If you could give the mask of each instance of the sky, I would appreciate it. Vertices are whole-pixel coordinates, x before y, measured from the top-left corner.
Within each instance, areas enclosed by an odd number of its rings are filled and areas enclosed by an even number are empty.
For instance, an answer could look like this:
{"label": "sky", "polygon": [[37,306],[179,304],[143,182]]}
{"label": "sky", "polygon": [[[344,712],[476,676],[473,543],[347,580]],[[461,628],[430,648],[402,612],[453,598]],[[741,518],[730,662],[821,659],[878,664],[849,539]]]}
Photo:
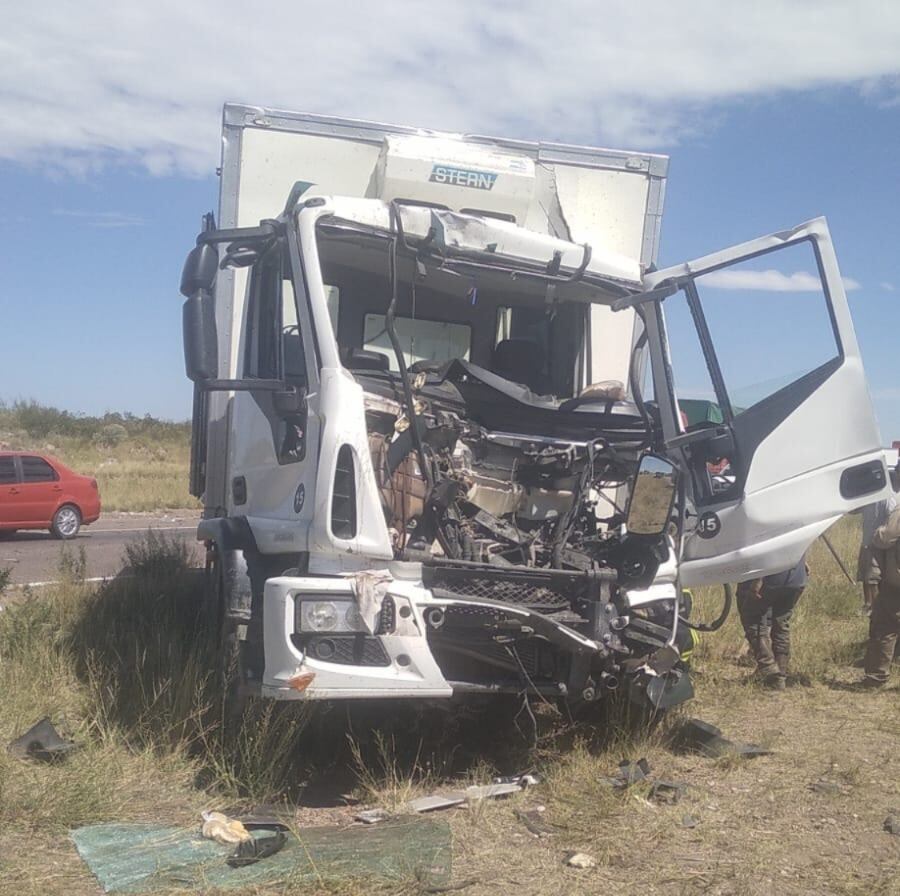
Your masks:
{"label": "sky", "polygon": [[[262,15],[230,0],[152,3],[50,0],[5,10],[0,46],[0,400],[31,398],[79,413],[119,410],[181,420],[189,415],[191,390],[183,372],[178,278],[204,212],[217,207],[221,105],[227,101],[510,137],[566,141],[665,153],[671,156],[659,264],[670,265],[824,214],[829,221],[885,443],[900,437],[900,390],[895,349],[900,329],[900,156],[900,5],[888,2],[821,3],[622,2],[459,0],[451,5],[423,0],[392,0],[390,4],[271,2]],[[765,333],[745,329],[737,316],[722,350],[752,355],[756,341],[762,367],[772,346]],[[805,289],[800,269],[764,274],[751,285],[788,298]],[[743,307],[753,317],[750,291]]]}

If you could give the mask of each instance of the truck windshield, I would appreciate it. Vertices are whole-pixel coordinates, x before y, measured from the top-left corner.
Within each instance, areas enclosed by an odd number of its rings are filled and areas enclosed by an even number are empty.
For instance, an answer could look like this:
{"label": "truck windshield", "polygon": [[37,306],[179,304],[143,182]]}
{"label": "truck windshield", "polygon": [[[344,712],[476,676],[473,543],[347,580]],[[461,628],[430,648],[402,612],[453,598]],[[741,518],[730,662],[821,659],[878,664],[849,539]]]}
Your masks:
{"label": "truck windshield", "polygon": [[[583,384],[581,371],[582,345],[589,305],[571,301],[548,301],[546,285],[511,278],[508,272],[500,274],[485,270],[461,273],[435,264],[425,264],[408,251],[398,257],[397,305],[395,312],[395,329],[408,366],[425,360],[439,364],[454,359],[466,360],[540,394],[563,398],[572,397]],[[353,371],[359,351],[383,354],[385,371],[397,371],[398,365],[386,328],[386,314],[391,298],[389,238],[321,228],[318,232],[319,259],[328,298],[329,313],[343,364]],[[374,365],[370,356],[361,367],[371,374]]]}

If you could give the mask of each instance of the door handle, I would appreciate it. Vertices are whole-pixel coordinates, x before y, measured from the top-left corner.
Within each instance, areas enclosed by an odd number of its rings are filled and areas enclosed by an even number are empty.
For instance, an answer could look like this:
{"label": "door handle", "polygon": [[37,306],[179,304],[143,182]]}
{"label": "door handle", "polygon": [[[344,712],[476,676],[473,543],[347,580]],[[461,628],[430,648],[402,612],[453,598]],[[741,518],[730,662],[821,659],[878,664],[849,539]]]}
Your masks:
{"label": "door handle", "polygon": [[52,488],[53,491],[57,492],[61,492],[62,490],[61,486],[55,484]]}
{"label": "door handle", "polygon": [[9,494],[15,495],[20,493],[20,490],[17,488],[11,488],[9,492]]}

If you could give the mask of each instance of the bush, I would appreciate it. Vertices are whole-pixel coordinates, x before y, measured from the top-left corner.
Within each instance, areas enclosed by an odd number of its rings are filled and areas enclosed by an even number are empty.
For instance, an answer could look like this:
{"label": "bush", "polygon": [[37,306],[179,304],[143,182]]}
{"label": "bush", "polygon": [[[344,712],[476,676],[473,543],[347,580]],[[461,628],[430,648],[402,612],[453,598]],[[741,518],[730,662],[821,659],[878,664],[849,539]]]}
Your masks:
{"label": "bush", "polygon": [[121,424],[113,423],[104,425],[92,438],[93,443],[103,447],[112,448],[124,442],[128,437],[128,430]]}

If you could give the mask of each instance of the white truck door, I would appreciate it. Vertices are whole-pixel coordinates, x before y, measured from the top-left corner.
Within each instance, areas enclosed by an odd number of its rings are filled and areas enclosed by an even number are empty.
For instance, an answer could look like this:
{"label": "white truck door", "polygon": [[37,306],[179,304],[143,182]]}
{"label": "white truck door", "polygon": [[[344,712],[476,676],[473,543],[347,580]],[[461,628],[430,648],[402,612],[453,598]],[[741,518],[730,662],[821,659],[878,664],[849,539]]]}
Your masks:
{"label": "white truck door", "polygon": [[773,234],[645,277],[645,289],[673,293],[644,303],[654,379],[667,449],[688,472],[691,508],[686,522],[681,571],[683,585],[694,585],[741,581],[794,566],[811,543],[843,514],[885,497],[889,486],[881,443],[845,293],[858,285],[841,278],[825,220],[819,218],[788,231]]}

